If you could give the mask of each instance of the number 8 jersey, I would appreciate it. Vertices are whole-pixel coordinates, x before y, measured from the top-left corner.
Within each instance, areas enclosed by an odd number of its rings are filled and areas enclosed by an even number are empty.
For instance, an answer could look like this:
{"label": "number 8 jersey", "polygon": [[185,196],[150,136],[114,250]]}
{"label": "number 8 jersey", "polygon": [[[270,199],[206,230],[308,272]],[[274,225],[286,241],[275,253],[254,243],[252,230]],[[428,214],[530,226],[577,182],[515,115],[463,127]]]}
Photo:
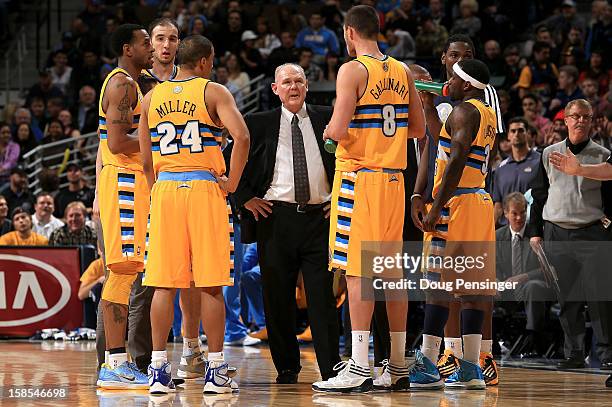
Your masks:
{"label": "number 8 jersey", "polygon": [[402,63],[388,56],[378,59],[368,55],[363,55],[355,59],[367,69],[368,77],[365,91],[358,100],[348,131],[348,137],[339,142],[336,153],[337,160],[336,165],[337,170],[351,172],[362,168],[377,169],[405,169],[407,164],[406,154],[407,150],[409,98],[409,88],[407,74]]}
{"label": "number 8 jersey", "polygon": [[152,156],[155,173],[163,172],[179,172],[203,170],[208,170],[220,174],[225,173],[225,163],[221,152],[222,129],[215,125],[208,112],[205,100],[205,90],[209,80],[197,77],[181,80],[169,80],[158,85],[153,89],[148,114],[148,122],[152,144]]}

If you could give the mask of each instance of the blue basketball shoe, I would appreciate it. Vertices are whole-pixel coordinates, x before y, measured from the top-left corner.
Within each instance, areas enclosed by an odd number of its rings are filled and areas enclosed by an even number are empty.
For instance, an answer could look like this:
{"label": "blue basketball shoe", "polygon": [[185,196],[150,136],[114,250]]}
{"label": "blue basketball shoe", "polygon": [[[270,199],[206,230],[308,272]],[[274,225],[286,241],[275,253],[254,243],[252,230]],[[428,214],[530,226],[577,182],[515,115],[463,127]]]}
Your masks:
{"label": "blue basketball shoe", "polygon": [[459,358],[459,368],[450,376],[446,379],[445,384],[447,388],[468,389],[480,389],[484,390],[486,386],[482,370],[479,365]]}
{"label": "blue basketball shoe", "polygon": [[166,394],[175,392],[176,390],[174,382],[172,381],[171,372],[171,366],[169,362],[165,362],[160,368],[155,368],[150,364],[148,368],[148,372],[149,394]]}
{"label": "blue basketball shoe", "polygon": [[125,389],[134,390],[147,389],[149,385],[146,375],[139,371],[136,365],[133,363],[127,361],[113,369],[106,363],[102,365],[97,382],[97,386],[104,389],[111,389],[120,390]]}
{"label": "blue basketball shoe", "polygon": [[445,386],[444,381],[439,372],[437,366],[417,349],[415,355],[415,361],[410,370],[410,386],[411,390],[424,390],[441,389]]}
{"label": "blue basketball shoe", "polygon": [[229,375],[229,367],[227,363],[222,361],[209,361],[206,368],[205,381],[203,392],[206,394],[217,394],[230,393],[238,391],[238,385]]}

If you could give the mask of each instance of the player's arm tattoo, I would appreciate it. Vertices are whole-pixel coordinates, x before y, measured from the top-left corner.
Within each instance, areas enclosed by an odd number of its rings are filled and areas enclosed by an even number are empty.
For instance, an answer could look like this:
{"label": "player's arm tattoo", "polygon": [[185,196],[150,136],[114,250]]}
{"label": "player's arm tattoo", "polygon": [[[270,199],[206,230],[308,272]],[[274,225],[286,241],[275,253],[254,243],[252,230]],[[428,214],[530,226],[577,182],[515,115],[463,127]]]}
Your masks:
{"label": "player's arm tattoo", "polygon": [[120,114],[120,118],[113,120],[113,124],[117,124],[129,126],[131,127],[131,120],[129,119],[129,115],[131,108],[131,104],[129,92],[130,92],[131,84],[130,82],[123,82],[119,84],[118,83],[117,88],[125,88],[125,93],[117,105],[117,109]]}

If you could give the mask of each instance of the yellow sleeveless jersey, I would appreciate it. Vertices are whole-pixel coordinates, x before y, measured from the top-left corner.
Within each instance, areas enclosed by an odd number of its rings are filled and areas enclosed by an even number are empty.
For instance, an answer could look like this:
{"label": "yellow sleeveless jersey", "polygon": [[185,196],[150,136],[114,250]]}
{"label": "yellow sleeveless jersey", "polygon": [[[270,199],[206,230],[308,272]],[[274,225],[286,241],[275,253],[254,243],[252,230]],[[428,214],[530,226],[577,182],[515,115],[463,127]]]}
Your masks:
{"label": "yellow sleeveless jersey", "polygon": [[[496,115],[492,108],[480,100],[475,99],[466,100],[480,111],[480,127],[471,145],[470,152],[457,188],[484,188],[486,175],[488,170],[490,155],[493,148],[496,132]],[[432,193],[435,198],[439,190],[446,167],[446,164],[450,156],[451,139],[444,124],[440,133],[437,153],[433,191]]]}
{"label": "yellow sleeveless jersey", "polygon": [[407,75],[403,66],[399,61],[387,56],[380,60],[368,55],[361,55],[356,60],[365,66],[368,72],[368,78],[365,92],[357,102],[356,108],[349,126],[347,138],[340,141],[336,151],[336,169],[342,171],[356,171],[362,168],[377,169],[405,169],[407,164],[408,113],[409,107],[409,88]]}
{"label": "yellow sleeveless jersey", "polygon": [[192,78],[183,80],[170,80],[159,84],[152,91],[151,101],[148,113],[148,124],[151,136],[153,164],[156,174],[163,171],[168,172],[180,172],[202,170],[210,170],[222,175],[225,171],[225,163],[221,152],[222,129],[215,125],[208,112],[204,98],[205,89],[209,81],[202,78]]}
{"label": "yellow sleeveless jersey", "polygon": [[[108,146],[108,138],[106,122],[106,114],[103,110],[103,97],[108,83],[113,76],[120,73],[130,77],[130,75],[123,69],[119,68],[115,68],[106,78],[101,88],[99,106],[99,129],[100,145],[103,165],[112,165],[129,169],[134,170],[142,171],[142,161],[140,153],[124,154],[112,154]],[[136,84],[137,88],[138,98],[137,104],[133,112],[133,117],[132,130],[137,131],[139,123],[141,108],[142,94],[139,86]]]}

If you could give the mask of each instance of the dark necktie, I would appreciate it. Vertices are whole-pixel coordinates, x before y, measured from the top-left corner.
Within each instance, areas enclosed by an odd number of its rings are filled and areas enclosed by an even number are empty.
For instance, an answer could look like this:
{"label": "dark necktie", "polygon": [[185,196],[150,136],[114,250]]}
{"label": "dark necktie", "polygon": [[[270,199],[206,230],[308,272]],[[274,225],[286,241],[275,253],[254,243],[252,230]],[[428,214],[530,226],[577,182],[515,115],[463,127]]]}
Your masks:
{"label": "dark necktie", "polygon": [[302,133],[299,127],[299,118],[294,114],[291,124],[292,141],[293,163],[295,201],[299,204],[306,204],[310,199],[309,181],[307,164],[303,139]]}
{"label": "dark necktie", "polygon": [[522,246],[522,240],[520,235],[516,234],[512,239],[512,275],[515,276],[523,273],[522,264],[522,250],[521,252]]}

